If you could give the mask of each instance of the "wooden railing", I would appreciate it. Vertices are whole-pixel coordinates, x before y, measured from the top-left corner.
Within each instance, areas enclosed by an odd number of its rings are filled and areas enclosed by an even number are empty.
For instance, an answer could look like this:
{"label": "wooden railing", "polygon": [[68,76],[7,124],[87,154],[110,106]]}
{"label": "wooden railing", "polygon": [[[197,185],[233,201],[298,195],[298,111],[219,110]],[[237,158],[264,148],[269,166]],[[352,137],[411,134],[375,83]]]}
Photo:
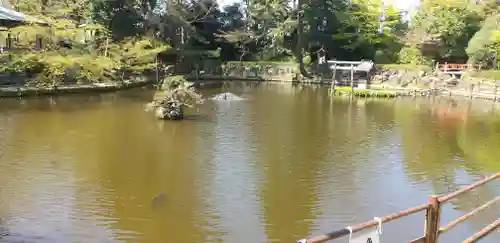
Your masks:
{"label": "wooden railing", "polygon": [[[500,196],[493,199],[480,206],[468,213],[458,218],[444,226],[440,228],[440,216],[441,206],[456,197],[471,190],[481,186],[493,180],[500,178],[500,172],[475,183],[464,187],[456,191],[446,195],[440,196],[432,195],[428,197],[428,202],[424,204],[380,218],[377,220],[371,220],[349,228],[345,228],[322,235],[297,241],[300,243],[318,243],[325,242],[343,237],[360,231],[364,229],[377,226],[380,222],[389,222],[405,216],[426,210],[424,232],[424,236],[411,241],[408,243],[436,243],[439,235],[447,231],[481,211],[492,205],[496,202],[500,200]],[[500,227],[500,218],[475,234],[463,241],[462,243],[470,243],[478,241],[499,227]]]}

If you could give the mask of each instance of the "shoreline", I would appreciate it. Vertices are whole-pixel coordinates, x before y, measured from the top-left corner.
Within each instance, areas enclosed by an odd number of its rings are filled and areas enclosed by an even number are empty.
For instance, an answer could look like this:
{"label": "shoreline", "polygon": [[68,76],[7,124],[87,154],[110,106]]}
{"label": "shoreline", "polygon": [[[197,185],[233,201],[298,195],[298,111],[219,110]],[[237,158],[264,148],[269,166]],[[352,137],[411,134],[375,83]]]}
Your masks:
{"label": "shoreline", "polygon": [[500,89],[498,93],[494,90],[490,91],[482,89],[476,90],[475,88],[471,89],[460,88],[456,87],[448,88],[437,89],[427,88],[413,88],[397,87],[389,85],[379,84],[370,84],[368,89],[377,89],[390,91],[397,92],[406,93],[408,94],[403,96],[416,96],[414,95],[410,95],[410,92],[417,93],[424,93],[427,95],[419,95],[422,96],[429,96],[428,93],[433,92],[431,96],[454,97],[458,97],[468,99],[478,99],[487,100],[495,102],[500,100]]}
{"label": "shoreline", "polygon": [[[22,86],[16,87],[8,86],[0,87],[0,98],[19,98],[33,96],[44,96],[65,95],[81,93],[105,93],[142,87],[156,82],[149,80],[141,80],[133,81],[127,80],[127,81],[112,83],[101,83],[61,86],[52,88],[48,87],[39,88]],[[383,84],[368,84],[366,89],[354,89],[355,91],[368,92],[372,91],[376,92],[381,91],[390,92],[394,92],[396,96],[442,96],[489,100],[495,102],[500,100],[500,92],[490,91],[482,89],[478,87],[471,90],[456,87],[441,89],[422,88],[412,87],[399,87],[381,83]],[[295,81],[290,77],[286,78],[270,77],[243,77],[211,75],[203,75],[196,77],[190,75],[185,78],[193,83],[197,87],[206,87],[215,86],[227,81],[246,82],[265,82],[287,84],[309,85],[313,84],[320,85],[330,85],[329,81],[308,80],[301,82]],[[338,87],[346,87],[344,86],[335,86]]]}
{"label": "shoreline", "polygon": [[153,81],[143,80],[133,81],[125,80],[127,81],[112,83],[103,83],[67,85],[63,86],[51,87],[43,87],[39,88],[35,87],[19,86],[0,86],[0,98],[17,98],[39,96],[44,96],[65,95],[83,93],[103,93],[112,92],[129,89],[142,87],[146,85],[154,83]]}
{"label": "shoreline", "polygon": [[[104,83],[82,84],[68,85],[53,87],[44,87],[14,86],[4,85],[6,86],[0,86],[0,98],[18,98],[27,97],[46,96],[63,95],[87,93],[105,93],[142,87],[151,84],[153,84],[157,81],[151,80],[145,80],[133,81],[128,80],[121,82]],[[195,86],[207,86],[219,84],[223,81],[259,82],[290,83],[295,82],[290,79],[280,79],[274,78],[268,79],[264,78],[244,77],[236,77],[206,76],[202,76],[197,79],[195,76],[186,76],[186,80],[193,82],[195,82]],[[312,82],[301,82],[304,84],[309,84]]]}

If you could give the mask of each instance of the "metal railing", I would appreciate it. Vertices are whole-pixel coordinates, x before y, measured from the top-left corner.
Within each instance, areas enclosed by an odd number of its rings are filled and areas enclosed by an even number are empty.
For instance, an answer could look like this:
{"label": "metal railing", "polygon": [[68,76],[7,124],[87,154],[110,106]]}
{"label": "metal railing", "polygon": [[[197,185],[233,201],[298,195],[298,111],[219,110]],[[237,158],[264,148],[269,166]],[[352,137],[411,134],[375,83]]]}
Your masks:
{"label": "metal railing", "polygon": [[[450,222],[444,226],[440,228],[440,217],[441,205],[462,194],[470,191],[500,177],[500,172],[473,184],[469,185],[449,194],[441,196],[432,195],[428,197],[428,202],[424,204],[382,217],[376,220],[371,220],[357,225],[350,228],[345,228],[321,235],[297,241],[300,243],[321,243],[347,236],[365,229],[377,226],[381,222],[383,223],[392,221],[402,217],[426,210],[424,232],[424,236],[411,241],[408,243],[436,243],[439,235],[451,229],[457,225],[492,205],[496,202],[500,200],[500,196],[496,197],[466,214]],[[475,242],[486,236],[493,231],[500,227],[500,218],[478,232],[466,239],[461,243],[470,243]]]}

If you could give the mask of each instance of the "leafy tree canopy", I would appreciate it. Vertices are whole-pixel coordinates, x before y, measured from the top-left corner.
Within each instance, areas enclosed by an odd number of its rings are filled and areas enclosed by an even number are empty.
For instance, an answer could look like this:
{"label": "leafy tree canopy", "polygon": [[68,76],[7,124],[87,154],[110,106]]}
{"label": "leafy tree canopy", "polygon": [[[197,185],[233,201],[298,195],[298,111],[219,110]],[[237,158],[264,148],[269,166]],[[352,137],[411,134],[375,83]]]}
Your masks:
{"label": "leafy tree canopy", "polygon": [[18,72],[27,72],[34,82],[53,85],[70,80],[76,81],[97,82],[120,79],[126,74],[143,72],[156,67],[158,54],[162,52],[163,63],[172,64],[188,62],[198,62],[203,58],[218,59],[223,61],[296,60],[305,75],[304,66],[317,60],[319,50],[323,50],[329,59],[355,60],[368,59],[389,63],[430,64],[434,61],[473,62],[489,62],[498,51],[496,42],[499,2],[491,0],[476,3],[466,0],[423,1],[408,23],[401,19],[406,14],[381,0],[297,0],[243,0],[227,6],[221,6],[214,0],[53,0],[12,0],[11,7],[45,22],[8,26],[2,37],[12,36],[16,46],[22,50],[2,54],[2,58],[9,58],[10,65],[2,67],[3,71]]}

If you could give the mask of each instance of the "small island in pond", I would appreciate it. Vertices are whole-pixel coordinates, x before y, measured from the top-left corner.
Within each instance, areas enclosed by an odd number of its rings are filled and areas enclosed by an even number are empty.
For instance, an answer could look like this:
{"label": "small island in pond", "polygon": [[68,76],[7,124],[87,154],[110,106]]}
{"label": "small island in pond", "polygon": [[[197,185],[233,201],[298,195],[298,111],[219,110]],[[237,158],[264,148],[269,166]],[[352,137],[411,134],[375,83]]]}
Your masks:
{"label": "small island in pond", "polygon": [[188,82],[181,76],[166,77],[159,85],[159,89],[155,95],[153,101],[147,104],[146,111],[153,111],[155,115],[158,119],[175,120],[180,120],[184,118],[184,107],[192,107],[195,105],[203,103],[203,99],[201,94],[197,93],[195,89],[192,85],[193,83]]}

